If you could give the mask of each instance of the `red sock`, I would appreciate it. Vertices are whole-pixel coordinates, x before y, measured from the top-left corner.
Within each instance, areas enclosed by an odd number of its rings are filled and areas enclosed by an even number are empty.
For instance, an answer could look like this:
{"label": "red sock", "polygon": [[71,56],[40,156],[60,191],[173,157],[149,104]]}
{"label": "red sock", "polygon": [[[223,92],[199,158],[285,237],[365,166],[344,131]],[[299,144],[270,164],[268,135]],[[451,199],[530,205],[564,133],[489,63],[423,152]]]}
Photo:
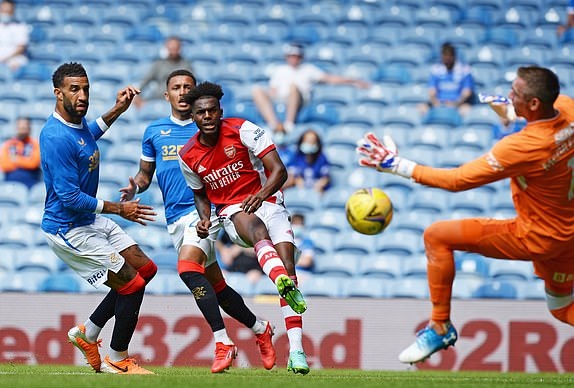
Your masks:
{"label": "red sock", "polygon": [[271,280],[275,283],[277,277],[282,274],[287,275],[287,273],[282,261],[274,247],[273,243],[269,240],[262,240],[254,245],[255,252],[257,256],[258,261],[265,274],[267,274]]}

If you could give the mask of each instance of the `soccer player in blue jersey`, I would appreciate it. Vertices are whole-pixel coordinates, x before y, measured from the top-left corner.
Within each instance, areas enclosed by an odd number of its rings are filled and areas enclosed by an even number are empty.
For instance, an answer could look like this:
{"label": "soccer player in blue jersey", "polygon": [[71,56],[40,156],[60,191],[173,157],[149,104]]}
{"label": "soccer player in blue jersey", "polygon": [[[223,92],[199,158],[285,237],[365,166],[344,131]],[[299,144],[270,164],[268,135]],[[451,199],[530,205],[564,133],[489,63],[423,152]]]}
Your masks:
{"label": "soccer player in blue jersey", "polygon": [[214,361],[210,370],[214,373],[222,372],[230,367],[237,353],[237,348],[227,334],[219,306],[228,314],[251,329],[256,336],[264,367],[269,370],[275,365],[276,357],[272,342],[273,329],[269,322],[258,320],[245,304],[243,299],[234,289],[227,285],[215,257],[215,243],[220,227],[214,211],[213,226],[209,238],[203,240],[197,236],[195,226],[199,219],[195,206],[193,193],[186,183],[180,169],[177,155],[182,146],[199,130],[190,117],[190,105],[183,100],[183,96],[196,86],[196,79],[190,71],[182,69],[173,72],[167,77],[165,96],[171,107],[171,115],[153,122],[146,128],[142,141],[142,152],[139,171],[134,178],[130,177],[128,186],[121,189],[123,200],[132,200],[136,194],[148,189],[155,173],[163,198],[168,231],[179,254],[178,271],[182,280],[191,291],[201,312],[212,328],[216,345]]}
{"label": "soccer player in blue jersey", "polygon": [[[147,221],[153,221],[155,214],[150,206],[141,204],[137,201],[121,202],[111,202],[96,197],[99,177],[99,150],[96,142],[108,128],[130,105],[138,90],[132,87],[126,87],[118,92],[115,105],[108,112],[89,124],[85,118],[89,105],[89,81],[85,70],[80,63],[65,63],[58,67],[52,77],[56,100],[55,111],[47,120],[41,131],[39,139],[41,156],[41,162],[47,194],[41,227],[53,252],[90,284],[97,288],[103,284],[111,289],[85,323],[72,328],[68,333],[69,341],[81,351],[96,372],[127,374],[154,374],[138,365],[134,358],[128,356],[128,346],[135,330],[146,284],[156,273],[157,267],[142,251],[136,243],[111,219],[101,216],[102,213],[117,214],[125,219],[145,225]],[[104,325],[112,316],[116,316],[110,346],[110,352],[102,363],[98,349],[101,341],[98,337]]]}

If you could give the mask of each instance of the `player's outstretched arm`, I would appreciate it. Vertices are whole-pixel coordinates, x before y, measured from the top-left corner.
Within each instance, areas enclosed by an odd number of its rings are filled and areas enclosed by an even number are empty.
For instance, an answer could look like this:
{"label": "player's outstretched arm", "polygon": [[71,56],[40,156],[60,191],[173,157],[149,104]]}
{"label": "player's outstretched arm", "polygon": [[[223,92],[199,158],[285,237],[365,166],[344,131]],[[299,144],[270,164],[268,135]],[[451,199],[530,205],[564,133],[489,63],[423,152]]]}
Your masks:
{"label": "player's outstretched arm", "polygon": [[407,159],[398,156],[397,148],[394,142],[390,136],[384,136],[382,142],[378,139],[374,133],[369,132],[362,138],[358,140],[356,150],[361,156],[359,160],[359,165],[374,168],[378,171],[392,173],[407,178],[411,178],[416,163]]}
{"label": "player's outstretched arm", "polygon": [[154,216],[157,214],[153,211],[153,207],[149,205],[140,204],[140,199],[135,199],[137,200],[122,202],[118,202],[104,201],[102,213],[111,214],[117,214],[123,218],[133,222],[136,222],[145,226],[147,221],[155,221]]}

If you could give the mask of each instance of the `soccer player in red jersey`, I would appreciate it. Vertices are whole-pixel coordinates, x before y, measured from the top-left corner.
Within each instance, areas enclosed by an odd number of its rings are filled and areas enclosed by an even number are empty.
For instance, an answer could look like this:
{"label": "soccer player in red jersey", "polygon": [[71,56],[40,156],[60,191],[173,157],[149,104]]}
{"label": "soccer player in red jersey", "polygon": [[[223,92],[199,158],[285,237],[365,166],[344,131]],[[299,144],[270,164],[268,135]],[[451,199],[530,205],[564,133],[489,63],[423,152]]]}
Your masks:
{"label": "soccer player in red jersey", "polygon": [[181,169],[188,184],[194,191],[196,207],[200,217],[196,227],[199,236],[205,238],[209,235],[211,204],[215,205],[216,212],[230,238],[239,245],[254,247],[259,262],[263,270],[275,284],[281,298],[280,302],[285,320],[290,346],[288,370],[304,374],[310,372],[302,346],[302,314],[307,308],[306,303],[297,287],[294,258],[295,248],[289,213],[283,205],[283,196],[280,190],[287,177],[287,172],[268,133],[249,121],[238,118],[221,119],[223,112],[220,105],[223,92],[220,86],[209,82],[203,82],[184,97],[191,106],[192,116],[200,131],[191,138],[179,153]]}

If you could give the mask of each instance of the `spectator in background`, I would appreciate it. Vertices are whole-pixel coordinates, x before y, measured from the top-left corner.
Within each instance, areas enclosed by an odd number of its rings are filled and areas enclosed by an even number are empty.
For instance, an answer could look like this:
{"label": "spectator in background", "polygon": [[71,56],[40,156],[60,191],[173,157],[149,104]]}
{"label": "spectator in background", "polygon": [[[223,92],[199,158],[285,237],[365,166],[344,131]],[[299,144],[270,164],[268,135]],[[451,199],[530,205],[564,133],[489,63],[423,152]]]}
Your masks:
{"label": "spectator in background", "polygon": [[229,272],[233,272],[244,273],[250,283],[254,284],[259,281],[264,273],[259,263],[256,255],[253,249],[234,244],[226,233],[222,231],[216,241],[216,247],[219,253],[221,261],[225,269]]}
{"label": "spectator in background", "polygon": [[474,80],[472,76],[470,66],[457,61],[455,47],[447,42],[442,45],[441,50],[441,63],[432,66],[429,82],[429,102],[425,105],[421,105],[421,113],[426,114],[430,108],[441,107],[447,107],[456,108],[462,116],[469,111],[473,102],[474,96]]}
{"label": "spectator in background", "polygon": [[4,172],[6,181],[14,181],[23,183],[29,188],[41,181],[40,154],[39,144],[36,139],[31,137],[31,123],[29,118],[21,117],[16,120],[16,135],[12,138],[4,142],[0,150],[0,169]]}
{"label": "spectator in background", "polygon": [[291,218],[291,224],[295,239],[295,244],[299,251],[299,255],[296,258],[296,269],[302,278],[305,276],[300,274],[312,273],[314,269],[314,261],[315,249],[313,241],[306,235],[305,222],[305,215],[298,213],[294,213]]}
{"label": "spectator in background", "polygon": [[147,74],[141,82],[139,88],[142,92],[141,96],[136,96],[134,103],[139,109],[144,105],[146,100],[165,100],[164,94],[165,90],[163,86],[165,81],[172,72],[179,69],[187,69],[193,72],[191,63],[181,55],[182,42],[178,37],[172,36],[167,38],[160,54],[160,58],[156,59],[152,64]]}
{"label": "spectator in background", "polygon": [[28,25],[22,22],[17,21],[14,16],[15,12],[15,3],[11,0],[2,0],[0,3],[0,63],[4,64],[12,70],[16,70],[23,65],[29,62],[26,55],[26,51],[29,40],[29,34]]}
{"label": "spectator in background", "polygon": [[[291,43],[284,50],[286,63],[275,68],[267,87],[256,86],[253,90],[253,99],[259,111],[270,129],[276,132],[289,132],[293,129],[299,110],[310,101],[313,84],[320,82],[332,84],[349,84],[365,88],[369,86],[368,82],[327,73],[315,65],[303,63],[304,51],[302,45]],[[274,109],[275,103],[284,103],[286,107],[285,120],[281,123]]]}
{"label": "spectator in background", "polygon": [[313,189],[321,194],[330,187],[329,163],[325,155],[322,151],[322,143],[319,134],[311,129],[307,129],[300,137],[297,143],[297,149],[287,166],[288,174],[288,178],[283,187],[285,189],[292,187],[297,187]]}
{"label": "spectator in background", "polygon": [[569,29],[574,27],[574,0],[568,0],[567,6],[566,11],[567,9],[567,18],[566,23],[557,27],[557,34],[559,38]]}

